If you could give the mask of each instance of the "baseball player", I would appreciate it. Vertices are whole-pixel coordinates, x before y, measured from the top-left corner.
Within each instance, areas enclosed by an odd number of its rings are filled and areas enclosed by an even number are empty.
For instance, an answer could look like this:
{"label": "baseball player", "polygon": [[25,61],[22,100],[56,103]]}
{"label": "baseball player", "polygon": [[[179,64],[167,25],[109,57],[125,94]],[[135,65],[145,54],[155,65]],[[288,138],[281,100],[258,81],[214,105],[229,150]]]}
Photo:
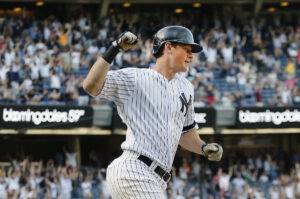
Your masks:
{"label": "baseball player", "polygon": [[138,39],[132,32],[126,32],[121,35],[93,65],[83,83],[83,88],[92,96],[96,96],[113,101],[116,105],[120,116],[127,126],[126,140],[121,145],[123,153],[108,166],[107,173],[107,182],[113,199],[165,199],[164,193],[171,176],[171,168],[178,145],[188,150],[205,156],[212,161],[220,161],[223,151],[222,147],[216,143],[206,144],[199,136],[197,132],[197,126],[194,119],[194,89],[191,83],[179,73],[188,71],[188,65],[192,60],[193,54],[201,51],[202,47],[194,42],[193,36],[190,30],[181,26],[168,26],[159,30],[154,37],[153,55],[157,58],[154,68],[149,69],[127,68],[113,71],[109,71],[109,67],[117,53],[131,49],[137,43]]}

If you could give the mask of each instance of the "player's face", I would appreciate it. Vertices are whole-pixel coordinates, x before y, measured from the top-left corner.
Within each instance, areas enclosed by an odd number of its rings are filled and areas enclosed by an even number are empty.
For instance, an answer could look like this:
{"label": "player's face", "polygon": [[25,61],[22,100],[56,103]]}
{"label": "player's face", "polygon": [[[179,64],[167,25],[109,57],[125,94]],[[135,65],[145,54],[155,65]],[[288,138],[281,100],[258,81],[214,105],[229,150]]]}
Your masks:
{"label": "player's face", "polygon": [[192,62],[193,56],[192,49],[191,45],[179,44],[174,44],[176,45],[171,45],[173,46],[172,51],[172,56],[171,63],[174,68],[175,71],[178,72],[184,72],[188,70],[189,64],[190,63]]}

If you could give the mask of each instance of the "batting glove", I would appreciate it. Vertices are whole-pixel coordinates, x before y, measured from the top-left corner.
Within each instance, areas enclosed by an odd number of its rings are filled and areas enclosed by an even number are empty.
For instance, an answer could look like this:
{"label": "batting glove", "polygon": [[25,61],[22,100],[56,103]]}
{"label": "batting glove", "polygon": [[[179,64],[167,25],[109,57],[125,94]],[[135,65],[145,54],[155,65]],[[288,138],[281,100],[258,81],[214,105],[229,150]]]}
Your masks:
{"label": "batting glove", "polygon": [[138,41],[138,40],[137,36],[132,33],[128,31],[129,32],[125,32],[120,35],[119,38],[112,43],[114,45],[112,46],[118,47],[125,51],[126,51],[130,49],[136,45]]}
{"label": "batting glove", "polygon": [[210,143],[208,144],[203,144],[201,147],[202,151],[204,155],[204,156],[208,158],[208,160],[213,161],[220,161],[222,157],[223,151],[223,150],[222,146],[216,143]]}

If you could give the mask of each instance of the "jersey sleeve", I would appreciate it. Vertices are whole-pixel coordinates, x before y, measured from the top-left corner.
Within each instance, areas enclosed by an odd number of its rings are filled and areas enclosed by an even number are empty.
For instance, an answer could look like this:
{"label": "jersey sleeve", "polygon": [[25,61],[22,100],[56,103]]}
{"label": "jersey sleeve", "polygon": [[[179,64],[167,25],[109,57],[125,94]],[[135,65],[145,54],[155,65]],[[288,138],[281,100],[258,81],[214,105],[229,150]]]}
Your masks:
{"label": "jersey sleeve", "polygon": [[127,68],[125,69],[110,71],[109,71],[106,77],[104,85],[102,90],[99,96],[98,97],[112,101],[116,103],[117,104],[122,104],[129,99],[129,98],[132,94],[134,90],[136,80],[135,75],[136,74],[134,69],[130,67],[130,69]]}
{"label": "jersey sleeve", "polygon": [[187,114],[185,118],[185,120],[183,128],[183,133],[184,133],[190,130],[191,129],[195,128],[198,129],[198,126],[196,122],[195,121],[194,101],[194,90],[192,86],[191,91],[191,101],[189,103]]}

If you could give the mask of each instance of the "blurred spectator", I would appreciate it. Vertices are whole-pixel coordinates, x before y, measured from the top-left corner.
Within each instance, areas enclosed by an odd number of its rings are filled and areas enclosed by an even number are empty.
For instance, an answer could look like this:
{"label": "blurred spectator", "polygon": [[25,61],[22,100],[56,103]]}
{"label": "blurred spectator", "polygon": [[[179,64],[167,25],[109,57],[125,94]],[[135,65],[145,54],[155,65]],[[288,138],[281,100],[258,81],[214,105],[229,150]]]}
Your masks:
{"label": "blurred spectator", "polygon": [[66,162],[65,161],[66,166],[70,166],[74,168],[78,167],[77,166],[76,152],[70,149],[70,147],[67,151],[64,147],[65,158]]}

